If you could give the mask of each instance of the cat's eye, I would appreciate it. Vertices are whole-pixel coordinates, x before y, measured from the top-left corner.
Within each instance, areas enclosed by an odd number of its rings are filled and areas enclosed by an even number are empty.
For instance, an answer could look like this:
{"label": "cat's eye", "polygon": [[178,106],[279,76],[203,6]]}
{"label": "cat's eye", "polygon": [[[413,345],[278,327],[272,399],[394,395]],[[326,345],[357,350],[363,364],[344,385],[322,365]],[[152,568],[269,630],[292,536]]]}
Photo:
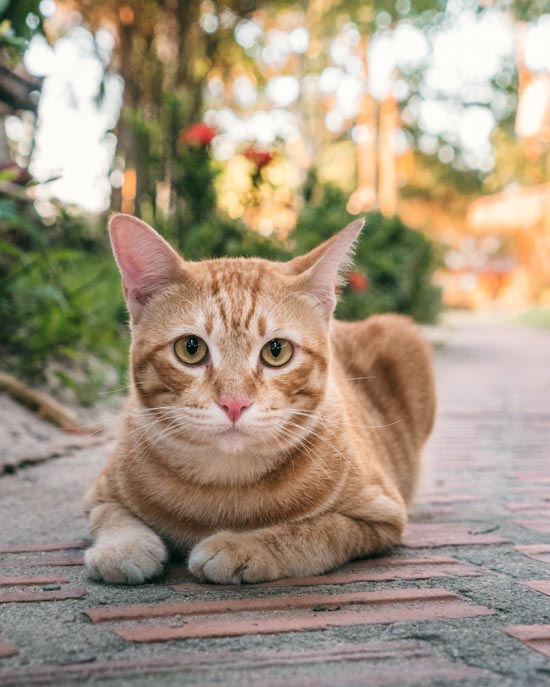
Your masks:
{"label": "cat's eye", "polygon": [[279,367],[289,362],[293,355],[294,349],[293,345],[288,340],[275,338],[269,341],[262,347],[260,355],[262,361],[270,367]]}
{"label": "cat's eye", "polygon": [[206,343],[199,337],[194,335],[188,335],[178,339],[174,344],[174,351],[179,360],[189,365],[196,365],[202,362],[207,358],[208,350]]}

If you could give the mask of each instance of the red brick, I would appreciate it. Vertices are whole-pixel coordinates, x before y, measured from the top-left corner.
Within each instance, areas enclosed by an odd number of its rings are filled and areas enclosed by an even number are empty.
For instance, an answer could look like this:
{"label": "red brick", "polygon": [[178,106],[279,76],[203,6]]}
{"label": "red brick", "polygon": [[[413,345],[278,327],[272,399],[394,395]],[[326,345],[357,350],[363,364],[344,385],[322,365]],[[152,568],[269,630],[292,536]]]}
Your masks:
{"label": "red brick", "polygon": [[90,544],[89,540],[79,540],[75,541],[55,543],[43,543],[19,545],[0,546],[0,553],[20,553],[44,551],[55,551],[87,548]]}
{"label": "red brick", "polygon": [[522,582],[521,585],[542,593],[550,596],[550,579],[545,580],[537,580]]}
{"label": "red brick", "polygon": [[9,586],[22,586],[45,585],[59,583],[67,583],[71,580],[60,576],[54,575],[41,575],[37,576],[8,576],[0,577],[0,587]]}
{"label": "red brick", "polygon": [[519,521],[516,523],[527,529],[537,532],[542,533],[546,533],[550,534],[550,518],[546,519],[539,519],[525,520]]}
{"label": "red brick", "polygon": [[68,566],[82,566],[84,563],[84,557],[82,553],[75,554],[51,555],[46,554],[42,557],[28,558],[23,558],[19,557],[15,560],[2,561],[2,567],[10,569],[18,569],[26,567],[45,567]]}
{"label": "red brick", "polygon": [[550,563],[550,545],[519,545],[514,548],[524,555],[530,558],[546,563]]}
{"label": "red brick", "polygon": [[427,502],[434,505],[450,505],[462,503],[468,503],[480,500],[479,499],[469,494],[456,494],[438,495],[434,494],[423,499],[420,497],[421,502],[425,500]]}
{"label": "red brick", "polygon": [[548,485],[536,486],[526,483],[515,483],[514,485],[507,487],[507,493],[523,497],[527,497],[542,501],[546,501],[548,498]]}
{"label": "red brick", "polygon": [[456,595],[443,589],[398,589],[373,592],[357,592],[338,594],[310,594],[298,596],[282,596],[259,598],[173,602],[149,604],[138,604],[90,609],[83,612],[95,623],[117,620],[133,620],[151,618],[168,617],[178,615],[196,615],[228,613],[310,609],[314,607],[334,607],[353,604],[394,604],[427,601],[446,601],[458,599]]}
{"label": "red brick", "polygon": [[146,625],[119,628],[115,629],[116,634],[128,641],[139,642],[154,642],[178,639],[224,637],[287,632],[322,630],[327,628],[374,624],[388,624],[400,622],[413,622],[443,618],[462,618],[493,614],[494,611],[485,607],[469,604],[450,594],[440,600],[426,598],[424,602],[416,601],[396,606],[394,601],[390,600],[373,608],[349,608],[344,610],[322,611],[311,608],[296,612],[290,611],[276,615],[262,615],[244,618],[238,615],[225,615],[216,619],[196,620],[180,626],[161,625],[157,626]]}
{"label": "red brick", "polygon": [[[338,675],[343,677],[342,671],[346,671],[345,684],[350,685],[349,669],[361,662],[367,662],[367,670],[372,666],[374,670],[369,672],[369,687],[410,684],[427,684],[430,680],[440,678],[443,684],[453,680],[481,678],[488,673],[440,659],[426,643],[406,640],[393,640],[351,644],[337,643],[321,649],[274,651],[243,651],[239,652],[221,651],[196,652],[177,656],[154,657],[146,659],[98,661],[80,664],[58,665],[45,664],[7,673],[0,673],[2,685],[45,684],[83,681],[104,676],[116,678],[156,674],[185,670],[186,674],[220,666],[227,670],[255,670],[277,666],[337,665]],[[265,676],[261,683],[267,687],[276,685]],[[316,686],[328,684],[323,682],[324,678],[317,676],[315,682]],[[306,685],[296,677],[292,681],[293,686]],[[334,685],[333,677],[325,675]],[[359,684],[364,686],[364,675]]]}
{"label": "red brick", "polygon": [[4,592],[0,593],[0,604],[5,603],[43,602],[44,601],[54,601],[70,599],[77,599],[86,596],[86,592],[82,590],[74,589],[72,590],[42,591],[22,591]]}
{"label": "red brick", "polygon": [[[241,651],[237,652],[225,651],[213,651],[195,652],[181,656],[152,657],[147,659],[95,661],[90,663],[72,664],[62,666],[46,664],[34,667],[20,673],[13,673],[14,677],[41,678],[41,682],[68,674],[83,678],[107,674],[129,673],[136,670],[140,672],[148,673],[174,667],[184,667],[192,669],[217,665],[230,665],[235,668],[241,668],[277,665],[306,665],[310,664],[340,662],[348,660],[379,660],[427,658],[433,656],[433,652],[427,643],[408,640],[387,640],[356,644],[346,643],[338,643],[323,649],[312,649],[304,651],[277,650]],[[4,678],[6,674],[0,673],[0,677]]]}
{"label": "red brick", "polygon": [[534,513],[546,517],[550,516],[550,503],[538,502],[539,503],[527,502],[514,502],[506,504],[507,509],[513,512],[519,512]]}
{"label": "red brick", "polygon": [[516,626],[509,626],[504,628],[504,632],[518,639],[530,648],[550,657],[550,625],[520,625]]}
{"label": "red brick", "polygon": [[[0,639],[0,658],[4,658],[12,656],[18,654],[18,651],[15,645],[11,642],[6,640]],[[0,676],[0,682],[1,680],[1,674]]]}
{"label": "red brick", "polygon": [[518,480],[532,482],[536,484],[550,484],[550,475],[548,475],[548,472],[540,472],[533,471],[529,472],[515,472],[509,473],[510,476]]}
{"label": "red brick", "polygon": [[59,556],[45,556],[42,558],[35,558],[30,560],[29,562],[25,561],[25,564],[31,567],[36,567],[45,566],[49,567],[60,566],[64,567],[67,566],[80,566],[84,565],[84,555],[81,553],[76,553],[74,554],[66,554]]}
{"label": "red brick", "polygon": [[[485,684],[494,684],[494,676],[489,671],[435,657],[428,659],[420,660],[403,665],[373,665],[366,683],[364,671],[361,666],[345,665],[345,672],[341,671],[336,675],[326,674],[313,678],[306,678],[298,682],[292,681],[292,687],[352,687],[397,687],[411,686],[420,687],[431,684],[436,684],[441,687],[454,687],[458,684],[480,685]],[[264,687],[288,687],[288,681],[283,678],[275,682],[271,681]],[[364,667],[368,670],[372,667],[368,665]]]}
{"label": "red brick", "polygon": [[396,575],[403,571],[409,570],[412,572],[417,569],[421,571],[423,566],[435,566],[442,570],[448,570],[453,575],[452,570],[459,570],[465,575],[467,570],[471,574],[477,574],[473,568],[464,565],[455,559],[450,557],[438,556],[411,558],[388,557],[354,560],[347,564],[344,568],[359,569],[386,569],[394,571]]}
{"label": "red brick", "polygon": [[[384,558],[375,560],[355,561],[346,566],[343,571],[316,576],[283,579],[265,583],[243,585],[241,589],[293,587],[303,587],[323,585],[343,585],[351,583],[366,581],[376,581],[400,579],[429,579],[435,577],[464,576],[477,576],[481,573],[468,566],[463,565],[452,559],[447,558],[405,559]],[[221,585],[205,584],[189,581],[171,586],[176,591],[194,590],[217,591]],[[365,572],[348,572],[348,569],[365,569]],[[222,589],[232,589],[233,585],[224,585]]]}
{"label": "red brick", "polygon": [[408,525],[403,536],[403,545],[410,548],[428,548],[448,546],[501,544],[507,543],[508,540],[489,534],[474,534],[470,532],[468,528],[462,525],[452,524],[447,523],[443,524],[422,524],[414,523]]}

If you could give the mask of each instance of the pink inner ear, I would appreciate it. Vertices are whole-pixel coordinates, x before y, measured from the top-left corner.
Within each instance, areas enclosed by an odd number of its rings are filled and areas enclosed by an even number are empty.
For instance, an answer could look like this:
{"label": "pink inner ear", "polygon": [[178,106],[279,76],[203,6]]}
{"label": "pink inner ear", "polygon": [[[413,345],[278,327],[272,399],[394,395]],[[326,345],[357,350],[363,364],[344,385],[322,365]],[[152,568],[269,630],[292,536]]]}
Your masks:
{"label": "pink inner ear", "polygon": [[159,234],[145,223],[129,215],[115,215],[110,224],[110,233],[114,253],[122,275],[123,287],[128,306],[132,315],[138,315],[149,298],[162,288],[175,281],[182,270],[183,262],[177,254]]}
{"label": "pink inner ear", "polygon": [[[330,239],[309,254],[316,262],[301,275],[305,280],[304,289],[308,291],[319,300],[327,314],[331,316],[336,304],[336,288],[344,282],[343,274],[351,263],[355,244],[364,225],[364,220],[356,220]],[[298,258],[298,265],[308,263],[308,255]]]}

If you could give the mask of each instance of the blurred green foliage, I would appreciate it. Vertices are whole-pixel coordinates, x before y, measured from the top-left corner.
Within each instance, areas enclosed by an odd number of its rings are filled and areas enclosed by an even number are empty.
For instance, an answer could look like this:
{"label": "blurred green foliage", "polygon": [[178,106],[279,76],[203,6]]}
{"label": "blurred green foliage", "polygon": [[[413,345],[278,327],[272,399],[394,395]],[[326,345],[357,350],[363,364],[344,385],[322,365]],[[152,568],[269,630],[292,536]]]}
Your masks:
{"label": "blurred green foliage", "polygon": [[43,21],[39,8],[40,0],[0,0],[0,48],[6,48],[14,58],[18,56],[19,52],[25,48],[29,39],[35,34],[43,30]]}
{"label": "blurred green foliage", "polygon": [[223,257],[237,257],[241,256],[252,257],[262,257],[275,260],[281,260],[288,259],[289,255],[284,245],[275,238],[262,236],[256,232],[248,228],[241,222],[217,215],[210,217],[208,221],[183,227],[177,226],[168,220],[160,220],[154,227],[171,242],[186,259],[195,260]]}
{"label": "blurred green foliage", "polygon": [[[435,321],[442,307],[440,289],[431,283],[431,277],[438,264],[438,255],[435,246],[423,235],[407,227],[397,216],[388,218],[374,211],[366,216],[366,225],[358,244],[354,262],[355,269],[366,278],[367,283],[364,290],[353,286],[353,280],[343,289],[336,312],[338,318],[346,320],[362,319],[376,313],[393,312],[409,315],[419,322],[431,323]],[[309,194],[312,198],[300,214],[295,231],[292,236],[295,243],[293,254],[303,254],[357,218],[346,211],[346,196],[340,189],[329,185]]]}
{"label": "blurred green foliage", "polygon": [[546,329],[550,329],[550,308],[542,306],[528,309],[524,311],[514,318],[512,322],[516,324]]}
{"label": "blurred green foliage", "polygon": [[55,224],[46,227],[28,202],[0,196],[0,353],[3,368],[30,380],[41,378],[48,372],[55,376],[63,386],[71,387],[80,402],[89,403],[115,369],[119,381],[123,378],[126,364],[126,314],[120,290],[118,271],[112,259],[104,231],[100,231],[62,210]]}

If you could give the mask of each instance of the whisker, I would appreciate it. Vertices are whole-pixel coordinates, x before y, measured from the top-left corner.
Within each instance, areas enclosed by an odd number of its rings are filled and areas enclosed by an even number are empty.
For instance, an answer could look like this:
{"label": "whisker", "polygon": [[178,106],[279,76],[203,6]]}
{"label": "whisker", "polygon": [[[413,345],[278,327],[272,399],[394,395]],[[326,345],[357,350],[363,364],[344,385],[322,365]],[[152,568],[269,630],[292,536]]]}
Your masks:
{"label": "whisker", "polygon": [[350,378],[340,378],[333,380],[337,382],[346,381],[352,381],[368,379],[374,379],[378,378],[378,375],[373,375],[371,376],[366,376]]}
{"label": "whisker", "polygon": [[129,390],[131,387],[129,385],[110,390],[97,392],[96,396],[104,396],[112,394],[121,393],[121,392]]}
{"label": "whisker", "polygon": [[[349,427],[375,429],[386,428],[402,422],[402,419],[398,419],[388,423],[376,425],[366,425],[347,422],[345,419],[342,423]],[[283,412],[287,412],[292,414],[301,415],[321,420],[326,420],[326,418],[320,414],[316,414],[311,411],[307,411],[294,409],[280,408],[279,411]]]}
{"label": "whisker", "polygon": [[[358,468],[355,464],[351,462],[350,458],[341,452],[322,435],[320,433],[310,430],[310,435],[311,435],[322,441],[332,450],[341,457],[344,461],[346,463],[356,471],[358,475],[362,475],[361,474]],[[290,423],[298,427],[301,427],[295,423]]]}

